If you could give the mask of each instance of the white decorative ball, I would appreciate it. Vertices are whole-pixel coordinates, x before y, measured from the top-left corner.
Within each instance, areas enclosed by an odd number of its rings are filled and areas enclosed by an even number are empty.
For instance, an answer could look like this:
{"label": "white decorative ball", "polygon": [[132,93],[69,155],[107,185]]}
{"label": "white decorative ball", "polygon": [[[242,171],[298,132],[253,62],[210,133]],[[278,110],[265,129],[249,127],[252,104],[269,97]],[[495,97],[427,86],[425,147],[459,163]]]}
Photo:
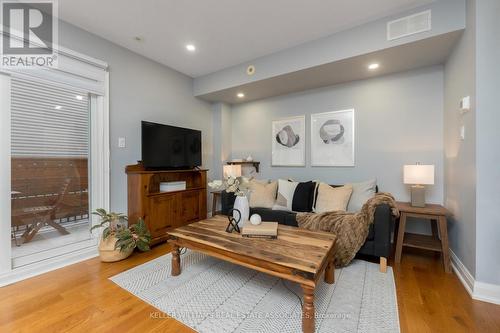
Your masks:
{"label": "white decorative ball", "polygon": [[251,224],[256,225],[257,225],[261,224],[262,220],[260,215],[256,214],[253,214],[250,218],[250,220]]}

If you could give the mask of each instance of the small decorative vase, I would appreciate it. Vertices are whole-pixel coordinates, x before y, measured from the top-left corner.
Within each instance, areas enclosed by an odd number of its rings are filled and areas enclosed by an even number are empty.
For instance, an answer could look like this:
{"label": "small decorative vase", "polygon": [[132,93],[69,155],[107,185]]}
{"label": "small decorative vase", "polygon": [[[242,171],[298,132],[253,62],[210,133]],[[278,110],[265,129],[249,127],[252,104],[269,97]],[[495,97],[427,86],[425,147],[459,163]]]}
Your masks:
{"label": "small decorative vase", "polygon": [[[233,208],[238,210],[241,214],[241,218],[238,224],[239,227],[241,228],[245,222],[249,220],[249,205],[248,198],[245,196],[236,196],[236,197]],[[236,218],[239,216],[237,216],[232,215]],[[233,213],[237,215],[237,212]]]}
{"label": "small decorative vase", "polygon": [[115,246],[118,239],[115,236],[111,235],[104,239],[102,237],[98,247],[100,258],[102,262],[114,262],[122,260],[126,258],[132,254],[133,249],[123,252],[118,249],[115,249]]}

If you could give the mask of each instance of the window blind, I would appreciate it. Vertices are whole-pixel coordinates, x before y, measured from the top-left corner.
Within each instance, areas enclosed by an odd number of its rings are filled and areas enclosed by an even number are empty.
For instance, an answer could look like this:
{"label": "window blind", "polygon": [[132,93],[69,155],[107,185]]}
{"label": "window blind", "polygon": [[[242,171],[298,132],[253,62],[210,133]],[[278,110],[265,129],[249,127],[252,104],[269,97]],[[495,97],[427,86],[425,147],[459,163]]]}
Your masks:
{"label": "window blind", "polygon": [[88,93],[68,86],[51,84],[43,81],[28,79],[24,77],[12,77],[11,86],[11,150],[12,156],[78,157],[89,156],[89,106]]}

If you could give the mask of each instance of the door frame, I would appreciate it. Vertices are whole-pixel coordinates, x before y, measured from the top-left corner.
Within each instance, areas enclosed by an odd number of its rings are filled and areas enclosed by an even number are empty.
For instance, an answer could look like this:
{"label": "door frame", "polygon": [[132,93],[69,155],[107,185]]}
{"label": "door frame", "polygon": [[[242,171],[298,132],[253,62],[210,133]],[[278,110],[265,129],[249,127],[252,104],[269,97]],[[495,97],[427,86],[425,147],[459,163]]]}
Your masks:
{"label": "door frame", "polygon": [[[34,255],[30,262],[14,268],[11,250],[11,197],[10,193],[11,183],[11,107],[10,103],[11,85],[11,74],[0,70],[0,229],[4,232],[0,232],[0,286],[5,285],[94,257],[98,255],[97,245],[100,238],[100,232],[93,233],[89,240],[71,244],[57,248],[62,254],[48,258]],[[89,205],[91,211],[97,208],[103,208],[109,211],[110,203],[110,166],[109,125],[109,73],[106,66],[104,76],[102,93],[92,93],[90,99],[92,104],[90,108],[90,177],[89,188],[90,200]],[[97,224],[99,219],[95,216],[89,215],[92,225]],[[98,62],[101,68],[103,62]],[[75,51],[74,55],[79,56]]]}

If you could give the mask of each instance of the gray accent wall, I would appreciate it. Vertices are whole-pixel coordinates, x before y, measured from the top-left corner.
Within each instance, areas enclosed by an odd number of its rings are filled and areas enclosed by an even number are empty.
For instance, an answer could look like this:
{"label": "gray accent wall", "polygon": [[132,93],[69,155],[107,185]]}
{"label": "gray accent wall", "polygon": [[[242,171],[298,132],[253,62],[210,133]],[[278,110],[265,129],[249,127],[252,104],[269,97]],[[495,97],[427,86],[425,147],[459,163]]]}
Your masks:
{"label": "gray accent wall", "polygon": [[[127,183],[125,171],[125,165],[134,164],[141,159],[141,152],[140,121],[145,120],[201,130],[202,134],[204,167],[212,169],[213,153],[212,110],[210,104],[193,97],[192,90],[192,78],[146,58],[90,33],[64,22],[60,22],[59,35],[59,42],[62,46],[107,62],[109,66],[110,80],[110,100],[111,190],[111,210],[122,212],[127,212]],[[125,137],[127,141],[127,148],[117,148],[118,137]]]}
{"label": "gray accent wall", "polygon": [[477,241],[476,256],[477,260],[476,275],[476,280],[485,283],[491,284],[500,285],[500,190],[500,133],[499,129],[500,123],[499,97],[500,77],[500,22],[499,18],[500,10],[500,0],[476,0],[476,14],[478,18],[476,25],[476,48],[477,52],[476,65],[476,116],[477,138],[476,144],[477,174],[477,193],[476,204],[477,208],[476,233]]}
{"label": "gray accent wall", "polygon": [[[361,181],[377,178],[380,190],[393,193],[398,200],[409,200],[409,190],[403,183],[403,165],[417,162],[436,165],[436,184],[428,188],[427,198],[429,202],[443,203],[443,84],[443,66],[434,66],[407,72],[266,99],[233,106],[232,123],[232,158],[243,158],[250,154],[261,163],[260,178],[292,178],[296,180],[308,180],[315,179],[334,184]],[[309,143],[310,114],[343,109],[355,108],[356,156],[356,167],[311,167]],[[306,114],[306,167],[271,167],[271,120]],[[410,230],[415,228],[426,233],[430,229],[410,226]]]}
{"label": "gray accent wall", "polygon": [[[495,0],[467,0],[467,29],[445,65],[445,109],[444,113],[445,173],[445,184],[444,193],[446,206],[454,214],[449,222],[450,246],[453,251],[474,277],[477,283],[500,286],[500,262],[497,257],[500,252],[500,195],[498,190],[500,183],[500,152],[498,148],[500,115],[497,104],[498,90],[500,83],[500,67],[497,62],[500,57],[500,23],[497,18],[500,11],[500,3]],[[461,116],[458,105],[461,98],[471,95],[472,109]],[[465,140],[461,140],[459,134],[461,125],[465,125]],[[493,286],[490,291],[499,288]]]}
{"label": "gray accent wall", "polygon": [[231,106],[224,103],[215,103],[213,106],[213,132],[214,150],[213,175],[215,179],[222,179],[223,173],[223,166],[225,162],[231,159],[232,139],[231,133],[232,117]]}
{"label": "gray accent wall", "polygon": [[[449,218],[448,228],[449,232],[450,248],[473,276],[476,271],[476,106],[476,79],[475,66],[476,58],[475,49],[476,37],[475,26],[476,22],[475,1],[467,1],[467,28],[452,52],[445,65],[444,76],[444,174],[444,204],[452,212],[453,216]],[[464,114],[460,114],[459,103],[464,96],[471,96],[471,110]],[[460,134],[461,125],[465,127],[465,139],[461,141]]]}

